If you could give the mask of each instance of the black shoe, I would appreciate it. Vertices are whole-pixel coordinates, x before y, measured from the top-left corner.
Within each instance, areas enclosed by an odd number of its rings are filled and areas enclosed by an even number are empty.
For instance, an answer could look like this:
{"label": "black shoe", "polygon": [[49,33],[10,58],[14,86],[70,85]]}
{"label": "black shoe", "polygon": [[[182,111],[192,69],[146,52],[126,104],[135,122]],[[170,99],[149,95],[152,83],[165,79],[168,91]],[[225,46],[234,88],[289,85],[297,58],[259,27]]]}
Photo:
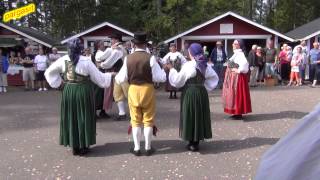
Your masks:
{"label": "black shoe", "polygon": [[83,156],[89,152],[89,148],[83,148],[79,150],[79,155],[82,156]]}
{"label": "black shoe", "polygon": [[78,148],[73,148],[72,150],[72,154],[75,155],[73,156],[80,155],[80,149]]}
{"label": "black shoe", "polygon": [[235,115],[231,116],[232,119],[237,120],[242,120],[243,118],[243,116],[241,115]]}
{"label": "black shoe", "polygon": [[125,115],[118,115],[115,119],[115,121],[122,121],[127,119],[127,116]]}
{"label": "black shoe", "polygon": [[132,148],[130,149],[130,153],[131,153],[136,156],[141,156],[141,151],[140,150],[136,151],[135,152],[134,148]]}
{"label": "black shoe", "polygon": [[107,114],[104,110],[101,110],[99,114],[99,118],[104,118],[109,119],[111,116]]}
{"label": "black shoe", "polygon": [[146,150],[145,154],[146,153],[145,155],[148,156],[150,156],[155,153],[156,150],[152,147],[150,148],[152,149]]}
{"label": "black shoe", "polygon": [[189,146],[188,150],[194,152],[200,151],[199,150],[199,144],[193,144]]}

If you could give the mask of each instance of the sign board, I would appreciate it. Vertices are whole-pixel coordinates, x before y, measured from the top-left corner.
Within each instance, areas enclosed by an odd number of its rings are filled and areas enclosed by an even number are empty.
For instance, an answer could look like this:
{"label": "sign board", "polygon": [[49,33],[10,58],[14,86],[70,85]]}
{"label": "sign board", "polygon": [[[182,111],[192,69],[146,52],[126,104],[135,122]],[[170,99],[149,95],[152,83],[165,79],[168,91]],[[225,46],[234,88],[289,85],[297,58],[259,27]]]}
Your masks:
{"label": "sign board", "polygon": [[233,34],[233,24],[220,24],[220,34]]}

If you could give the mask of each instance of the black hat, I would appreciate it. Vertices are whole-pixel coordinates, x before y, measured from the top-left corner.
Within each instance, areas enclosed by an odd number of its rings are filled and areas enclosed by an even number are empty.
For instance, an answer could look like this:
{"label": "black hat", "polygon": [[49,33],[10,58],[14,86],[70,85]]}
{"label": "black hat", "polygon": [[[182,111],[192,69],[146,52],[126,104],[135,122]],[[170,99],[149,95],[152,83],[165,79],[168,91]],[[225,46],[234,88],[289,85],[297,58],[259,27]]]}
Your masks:
{"label": "black hat", "polygon": [[108,37],[112,39],[117,39],[118,41],[122,41],[122,35],[121,34],[116,32],[117,33],[113,33]]}
{"label": "black hat", "polygon": [[133,43],[138,44],[143,44],[147,43],[147,36],[145,32],[136,32],[138,33],[134,33],[134,37],[133,41],[132,39]]}

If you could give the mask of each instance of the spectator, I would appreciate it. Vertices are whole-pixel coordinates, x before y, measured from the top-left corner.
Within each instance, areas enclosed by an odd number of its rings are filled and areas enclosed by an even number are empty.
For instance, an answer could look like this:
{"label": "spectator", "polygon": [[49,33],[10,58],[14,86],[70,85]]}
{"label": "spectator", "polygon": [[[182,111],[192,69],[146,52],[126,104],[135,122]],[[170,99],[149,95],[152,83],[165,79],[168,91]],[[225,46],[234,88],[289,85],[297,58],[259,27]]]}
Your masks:
{"label": "spectator", "polygon": [[213,67],[219,78],[218,88],[222,88],[224,80],[224,71],[225,73],[224,63],[226,62],[227,58],[226,52],[222,46],[222,42],[221,41],[217,41],[216,44],[216,48],[213,49],[210,56],[209,61],[210,64],[211,62],[214,66]]}
{"label": "spectator", "polygon": [[303,59],[299,67],[299,71],[300,75],[301,84],[303,84],[307,76],[308,78],[309,76],[308,59],[308,48],[306,44],[306,41],[304,40],[302,41],[301,41],[300,45],[296,46],[293,51],[293,54],[295,54],[297,50],[298,47],[301,47],[302,49],[302,51]]}
{"label": "spectator", "polygon": [[25,91],[31,90],[30,89],[30,85],[32,90],[36,89],[35,88],[34,83],[35,77],[33,65],[34,61],[34,57],[36,57],[32,54],[32,50],[31,47],[26,47],[25,50],[25,55],[24,59],[22,59],[21,63],[23,66],[24,67],[23,72],[23,80],[25,84]]}
{"label": "spectator", "polygon": [[90,48],[85,48],[84,51],[84,56],[91,57],[91,52]]}
{"label": "spectator", "polygon": [[7,91],[6,87],[8,86],[7,79],[7,71],[9,67],[9,62],[7,57],[2,54],[2,50],[0,47],[0,93],[3,92],[7,92]]}
{"label": "spectator", "polygon": [[290,87],[295,79],[296,82],[296,86],[300,86],[301,84],[301,82],[299,74],[299,67],[303,60],[302,47],[298,47],[296,51],[296,54],[293,56],[290,65],[291,63],[290,83],[289,81],[288,87],[289,85]]}
{"label": "spectator", "polygon": [[248,55],[248,58],[250,70],[250,85],[251,87],[255,87],[257,82],[257,78],[259,69],[256,58],[257,47],[258,46],[254,44],[253,46],[252,44],[252,49],[250,51]]}
{"label": "spectator", "polygon": [[22,56],[21,52],[18,52],[17,55],[17,64],[20,65],[23,59]]}
{"label": "spectator", "polygon": [[58,51],[56,47],[54,47],[52,48],[52,52],[53,53],[49,54],[49,58],[50,64],[51,64],[61,57],[60,53],[59,55],[58,52]]}
{"label": "spectator", "polygon": [[209,53],[207,47],[208,46],[203,46],[203,50],[205,58],[208,58],[209,57]]}
{"label": "spectator", "polygon": [[310,50],[309,58],[310,62],[310,78],[311,82],[313,82],[311,87],[315,87],[318,79],[320,68],[319,70],[320,63],[319,58],[320,52],[319,48],[319,44],[318,42],[314,42],[313,45],[314,48]]}
{"label": "spectator", "polygon": [[287,49],[288,45],[287,44],[283,44],[282,49],[282,50],[279,54],[278,58],[280,62],[280,74],[282,81],[283,86],[285,84],[289,81],[290,67],[290,59],[288,59],[287,53]]}
{"label": "spectator", "polygon": [[275,65],[277,57],[277,52],[275,48],[273,46],[273,41],[269,39],[267,42],[267,46],[265,50],[265,57],[266,61],[265,68],[265,74],[267,78],[270,78],[275,75]]}
{"label": "spectator", "polygon": [[265,62],[265,58],[262,52],[262,48],[260,46],[256,48],[258,49],[257,50],[255,56],[256,54],[256,64],[258,67],[257,79],[259,83],[260,87],[262,85],[264,78],[264,70]]}
{"label": "spectator", "polygon": [[38,92],[39,91],[47,91],[46,85],[46,81],[44,75],[45,71],[48,67],[49,62],[48,58],[44,53],[43,49],[41,47],[39,50],[39,54],[35,57],[34,61],[36,72],[36,76],[39,86]]}
{"label": "spectator", "polygon": [[10,51],[10,55],[9,60],[10,64],[18,64],[18,57],[17,59],[16,55],[14,51]]}

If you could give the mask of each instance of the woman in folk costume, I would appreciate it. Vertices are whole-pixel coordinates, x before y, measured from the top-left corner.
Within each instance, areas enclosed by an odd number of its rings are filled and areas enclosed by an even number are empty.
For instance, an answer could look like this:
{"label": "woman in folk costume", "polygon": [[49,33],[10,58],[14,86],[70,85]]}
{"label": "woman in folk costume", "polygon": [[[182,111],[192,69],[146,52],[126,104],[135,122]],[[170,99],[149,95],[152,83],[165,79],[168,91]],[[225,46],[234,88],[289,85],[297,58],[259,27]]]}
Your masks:
{"label": "woman in folk costume", "polygon": [[146,33],[135,33],[133,42],[134,42],[136,47],[135,51],[131,54],[125,57],[123,66],[115,78],[115,81],[120,84],[124,82],[128,81],[129,85],[128,96],[128,102],[130,113],[132,130],[132,134],[134,142],[134,147],[129,151],[136,156],[141,156],[140,143],[143,125],[143,132],[145,139],[145,152],[148,157],[155,151],[151,146],[151,137],[154,129],[155,113],[156,109],[155,104],[155,92],[153,84],[155,82],[166,82],[166,75],[163,69],[162,70],[156,60],[156,58],[146,51]]}
{"label": "woman in folk costume", "polygon": [[[165,56],[164,56],[162,60],[163,64],[170,64],[178,71],[180,71],[181,67],[181,65],[185,63],[187,61],[185,57],[179,52],[177,51],[176,46],[174,43],[171,43],[170,46],[170,52]],[[166,91],[170,92],[170,96],[169,97],[170,99],[177,98],[176,93],[179,90],[171,85],[169,82],[168,75],[169,75],[169,71],[167,71],[167,80]]]}
{"label": "woman in folk costume", "polygon": [[167,66],[170,70],[169,76],[169,80],[172,85],[177,88],[182,88],[181,106],[180,115],[180,137],[184,140],[189,142],[187,148],[191,151],[198,151],[199,147],[199,141],[206,139],[212,138],[209,100],[207,90],[210,91],[214,89],[217,85],[219,80],[217,75],[213,69],[209,66],[207,66],[207,60],[204,55],[201,45],[197,43],[192,43],[189,48],[189,52],[191,60],[184,64],[179,72],[169,64]]}
{"label": "woman in folk costume", "polygon": [[246,58],[242,49],[243,47],[243,40],[234,40],[233,44],[233,48],[234,54],[229,60],[227,68],[225,75],[225,79],[224,81],[222,97],[224,105],[224,112],[228,114],[233,114],[232,118],[237,119],[242,119],[242,115],[252,112],[251,105],[251,101],[248,83],[248,75],[247,75],[249,68],[249,64]]}
{"label": "woman in folk costume", "polygon": [[320,176],[320,131],[319,133],[320,125],[320,104],[318,104],[316,108],[302,119],[287,135],[283,137],[264,154],[261,160],[256,176],[255,180],[318,180]]}
{"label": "woman in folk costume", "polygon": [[[88,152],[89,146],[96,143],[96,126],[94,96],[93,87],[91,81],[101,87],[108,87],[111,83],[112,73],[101,73],[92,62],[90,57],[82,56],[82,48],[80,39],[75,39],[68,42],[68,54],[60,58],[56,61],[46,70],[45,75],[46,79],[51,87],[56,88],[63,86],[61,105],[60,136],[60,145],[69,146],[73,148],[73,155],[82,155]],[[64,79],[61,78],[60,74],[64,74]]]}

